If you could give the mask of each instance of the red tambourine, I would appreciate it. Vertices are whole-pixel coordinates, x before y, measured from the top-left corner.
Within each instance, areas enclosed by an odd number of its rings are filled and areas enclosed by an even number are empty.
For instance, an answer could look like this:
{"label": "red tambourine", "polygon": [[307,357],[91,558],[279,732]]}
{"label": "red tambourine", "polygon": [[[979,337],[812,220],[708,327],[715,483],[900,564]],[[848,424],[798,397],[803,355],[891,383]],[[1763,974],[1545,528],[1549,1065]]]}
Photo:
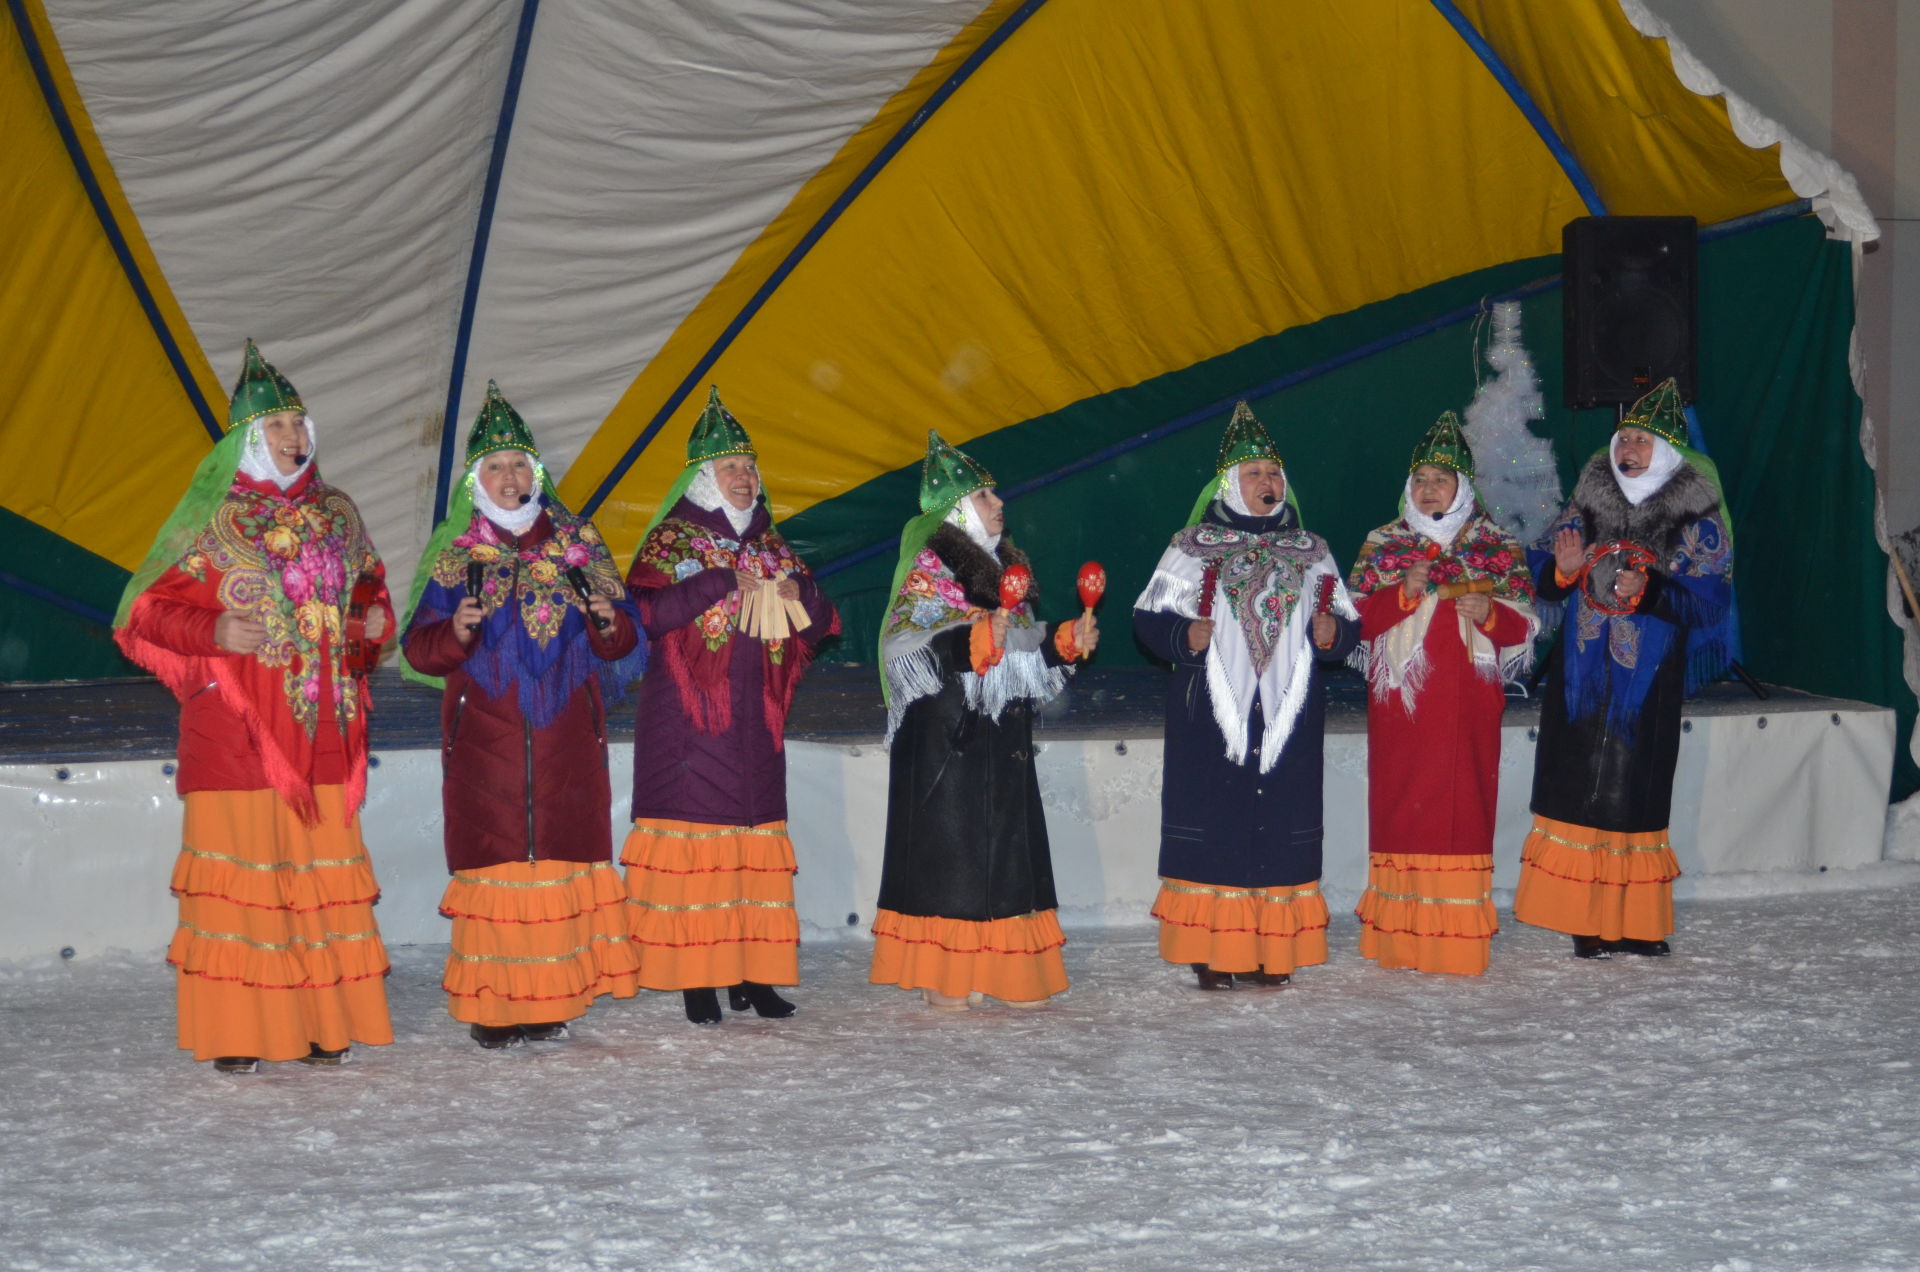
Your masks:
{"label": "red tambourine", "polygon": [[1585,594],[1590,605],[1598,612],[1612,616],[1634,613],[1637,607],[1630,604],[1617,606],[1609,603],[1612,597],[1603,598],[1591,586],[1591,572],[1594,565],[1604,558],[1615,555],[1622,557],[1621,568],[1643,571],[1648,567],[1657,564],[1659,558],[1649,550],[1629,541],[1615,540],[1596,546],[1589,551],[1587,559],[1579,571],[1576,584]]}
{"label": "red tambourine", "polygon": [[1012,610],[1024,602],[1032,590],[1034,579],[1031,569],[1023,564],[1015,564],[1006,568],[1001,577],[999,588],[1000,605],[1003,609]]}

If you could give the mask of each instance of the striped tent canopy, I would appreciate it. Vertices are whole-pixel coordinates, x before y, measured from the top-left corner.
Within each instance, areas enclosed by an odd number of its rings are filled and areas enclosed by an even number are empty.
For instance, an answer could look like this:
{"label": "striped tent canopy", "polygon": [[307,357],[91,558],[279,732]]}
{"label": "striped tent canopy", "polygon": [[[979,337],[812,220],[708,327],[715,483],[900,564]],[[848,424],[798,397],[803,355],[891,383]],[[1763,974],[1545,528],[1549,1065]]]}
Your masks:
{"label": "striped tent canopy", "polygon": [[[316,421],[324,473],[355,496],[401,590],[458,470],[458,444],[491,378],[528,418],[567,503],[592,514],[623,558],[683,463],[685,437],[711,384],[754,436],[774,513],[823,575],[849,619],[842,657],[867,651],[929,426],[981,457],[1015,499],[1009,518],[1059,599],[1083,557],[1104,557],[1115,584],[1110,626],[1191,502],[1234,400],[1249,397],[1280,443],[1312,524],[1344,555],[1392,511],[1405,453],[1442,409],[1462,407],[1476,386],[1471,319],[1488,297],[1518,296],[1550,404],[1559,392],[1558,241],[1567,220],[1590,214],[1693,215],[1704,228],[1701,407],[1737,513],[1815,464],[1838,500],[1821,546],[1848,554],[1850,580],[1830,600],[1887,628],[1845,341],[1853,317],[1849,252],[1877,232],[1847,174],[1732,98],[1638,0],[779,0],[345,0],[299,5],[249,0],[8,0],[0,31],[0,473],[0,679],[124,671],[103,631],[115,596],[219,430],[243,340],[251,335],[300,388]],[[1612,418],[1554,408],[1543,423],[1569,473]],[[1777,418],[1798,449],[1747,445],[1754,422]],[[1114,638],[1102,658],[1139,658]]]}

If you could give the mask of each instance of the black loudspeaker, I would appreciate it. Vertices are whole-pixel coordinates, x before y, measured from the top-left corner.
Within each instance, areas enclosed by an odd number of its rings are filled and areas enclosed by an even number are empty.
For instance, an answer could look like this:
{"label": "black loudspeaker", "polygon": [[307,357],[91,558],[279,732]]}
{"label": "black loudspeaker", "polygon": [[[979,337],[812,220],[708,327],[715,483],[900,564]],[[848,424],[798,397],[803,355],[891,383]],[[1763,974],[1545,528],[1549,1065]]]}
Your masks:
{"label": "black loudspeaker", "polygon": [[1693,217],[1579,217],[1563,229],[1564,339],[1564,401],[1574,408],[1631,403],[1669,376],[1676,378],[1683,403],[1694,401],[1697,378],[1697,226]]}

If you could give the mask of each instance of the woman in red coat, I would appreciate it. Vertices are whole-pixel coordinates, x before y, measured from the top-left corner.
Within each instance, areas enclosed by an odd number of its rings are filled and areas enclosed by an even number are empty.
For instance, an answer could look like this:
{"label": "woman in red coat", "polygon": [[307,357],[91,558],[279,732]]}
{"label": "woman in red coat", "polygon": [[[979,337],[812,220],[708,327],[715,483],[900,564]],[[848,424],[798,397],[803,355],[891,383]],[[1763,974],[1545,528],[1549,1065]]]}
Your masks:
{"label": "woman in red coat", "polygon": [[1370,533],[1349,578],[1362,618],[1362,645],[1370,680],[1368,747],[1370,855],[1369,882],[1356,911],[1361,923],[1360,953],[1386,967],[1474,974],[1484,973],[1497,921],[1491,897],[1492,847],[1505,679],[1525,673],[1536,629],[1531,578],[1518,542],[1479,505],[1472,485],[1473,461],[1453,412],[1444,413],[1414,452],[1401,518]]}
{"label": "woman in red coat", "polygon": [[353,1043],[392,1042],[383,979],[389,967],[371,909],[379,893],[356,818],[365,792],[367,751],[364,683],[341,659],[346,612],[356,579],[369,576],[378,589],[365,631],[376,642],[392,625],[380,564],[351,499],[318,478],[312,426],[297,391],[248,341],[225,436],[198,468],[191,486],[126,589],[115,620],[116,638],[128,657],[156,672],[182,703],[177,787],[185,803],[182,845],[172,876],[181,918],[166,958],[176,971],[179,1046],[227,1073],[251,1073],[263,1059],[339,1065]]}
{"label": "woman in red coat", "polygon": [[637,991],[637,957],[625,931],[623,884],[612,865],[606,707],[644,667],[644,643],[610,556],[592,524],[571,514],[553,497],[526,425],[492,383],[466,449],[469,470],[421,561],[404,649],[413,679],[442,678],[444,848],[451,879],[440,908],[453,921],[452,946],[443,981],[451,1013],[484,1048],[561,1039],[597,996],[632,997]]}

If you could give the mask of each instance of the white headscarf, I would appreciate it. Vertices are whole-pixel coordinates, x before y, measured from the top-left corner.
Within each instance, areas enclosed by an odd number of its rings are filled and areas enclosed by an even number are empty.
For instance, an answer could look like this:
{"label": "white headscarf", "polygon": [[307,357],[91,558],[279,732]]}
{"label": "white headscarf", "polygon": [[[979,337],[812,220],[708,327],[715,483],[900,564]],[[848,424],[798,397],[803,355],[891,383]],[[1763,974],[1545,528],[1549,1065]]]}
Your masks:
{"label": "white headscarf", "polygon": [[1448,508],[1437,518],[1428,516],[1419,510],[1414,501],[1414,478],[1410,473],[1404,486],[1405,518],[1410,528],[1445,548],[1450,548],[1465,523],[1472,515],[1475,499],[1472,482],[1463,475],[1456,472],[1456,493]]}
{"label": "white headscarf", "polygon": [[980,515],[973,503],[973,493],[969,493],[954,504],[944,519],[945,524],[953,525],[963,530],[973,542],[990,556],[997,556],[997,548],[1002,535],[987,533]]}
{"label": "white headscarf", "polygon": [[1610,466],[1617,484],[1630,505],[1638,506],[1663,488],[1685,461],[1676,448],[1662,436],[1650,433],[1654,440],[1654,452],[1647,470],[1635,477],[1628,477],[1619,470],[1618,451],[1621,434],[1616,430],[1609,447]]}
{"label": "white headscarf", "polygon": [[238,466],[240,471],[259,482],[272,482],[284,493],[310,466],[317,451],[317,430],[311,417],[302,413],[302,419],[307,429],[309,443],[305,460],[290,473],[281,474],[270,452],[259,419],[249,421],[247,437]]}
{"label": "white headscarf", "polygon": [[710,459],[701,463],[699,469],[686,491],[686,497],[698,507],[707,512],[721,511],[736,535],[744,535],[754,515],[755,507],[751,502],[745,510],[735,507],[718,487],[714,461]]}
{"label": "white headscarf", "polygon": [[[1245,464],[1236,464],[1221,476],[1218,497],[1230,511],[1245,517],[1261,518],[1278,515],[1285,505],[1288,486],[1284,466],[1281,466],[1282,478],[1281,499],[1269,511],[1255,512],[1246,505],[1239,478],[1240,470]],[[1245,462],[1272,462],[1265,460],[1250,460]]]}
{"label": "white headscarf", "polygon": [[544,501],[544,468],[537,458],[529,456],[533,469],[531,499],[525,504],[510,508],[503,507],[491,499],[479,479],[481,467],[490,456],[482,456],[471,468],[473,506],[501,529],[517,536],[526,532],[540,516]]}

